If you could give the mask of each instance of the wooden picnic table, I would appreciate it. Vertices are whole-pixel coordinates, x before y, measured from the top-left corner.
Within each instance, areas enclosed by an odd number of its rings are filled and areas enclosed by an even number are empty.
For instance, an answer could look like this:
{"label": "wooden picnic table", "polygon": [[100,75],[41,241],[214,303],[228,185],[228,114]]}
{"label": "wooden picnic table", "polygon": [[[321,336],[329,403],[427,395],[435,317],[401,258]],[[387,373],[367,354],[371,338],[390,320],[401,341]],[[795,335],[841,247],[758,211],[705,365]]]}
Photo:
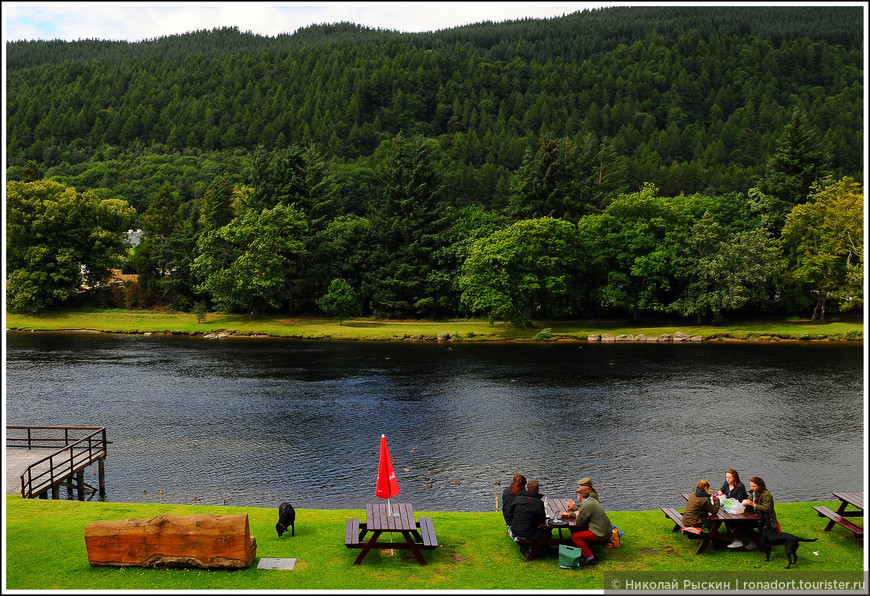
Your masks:
{"label": "wooden picnic table", "polygon": [[[837,513],[842,516],[863,516],[863,512],[864,492],[834,492],[833,495],[842,502],[837,510]],[[857,511],[850,510],[846,510],[847,505],[851,505],[857,509]]]}
{"label": "wooden picnic table", "polygon": [[[713,524],[708,531],[698,535],[704,537],[696,550],[696,554],[702,554],[714,540],[726,540],[730,542],[735,539],[750,539],[759,551],[764,551],[760,538],[760,533],[756,530],[759,520],[758,515],[754,513],[730,514],[721,509],[717,514],[707,516]],[[663,509],[664,513],[676,523],[673,531],[683,528],[681,516],[676,518],[677,511],[673,509]],[[736,529],[732,531],[725,526],[725,531],[719,531],[725,522],[731,523]],[[689,492],[680,494],[687,502],[690,496]]]}
{"label": "wooden picnic table", "polygon": [[[539,526],[542,530],[542,535],[536,540],[532,542],[531,548],[525,558],[526,561],[533,560],[545,546],[555,546],[563,544],[573,546],[574,544],[571,539],[571,533],[572,529],[575,531],[589,528],[585,525],[579,525],[573,520],[561,520],[569,523],[566,525],[562,524],[556,525],[550,521],[554,519],[559,519],[558,511],[568,511],[567,499],[559,498],[552,498],[548,497],[546,513],[547,517],[547,521]],[[558,538],[553,536],[553,529],[558,530]],[[567,530],[567,536],[563,536],[562,531]]]}
{"label": "wooden picnic table", "polygon": [[[864,492],[834,492],[833,495],[842,502],[836,511],[832,511],[828,508],[824,506],[814,506],[813,509],[816,510],[820,517],[826,517],[830,520],[823,531],[830,531],[835,524],[839,525],[850,531],[857,538],[863,538],[863,528],[844,518],[851,517],[863,517],[863,510]],[[848,505],[854,506],[857,510],[847,510]]]}
{"label": "wooden picnic table", "polygon": [[[415,520],[413,509],[409,503],[391,503],[388,511],[388,503],[379,502],[366,505],[366,522],[361,523],[359,519],[347,519],[345,545],[349,548],[362,548],[354,563],[359,565],[372,548],[385,549],[406,549],[411,551],[418,562],[422,565],[427,564],[420,551],[426,549],[432,549],[438,546],[431,517],[421,517],[419,521]],[[400,533],[404,540],[403,542],[383,542],[378,539],[385,533]]]}

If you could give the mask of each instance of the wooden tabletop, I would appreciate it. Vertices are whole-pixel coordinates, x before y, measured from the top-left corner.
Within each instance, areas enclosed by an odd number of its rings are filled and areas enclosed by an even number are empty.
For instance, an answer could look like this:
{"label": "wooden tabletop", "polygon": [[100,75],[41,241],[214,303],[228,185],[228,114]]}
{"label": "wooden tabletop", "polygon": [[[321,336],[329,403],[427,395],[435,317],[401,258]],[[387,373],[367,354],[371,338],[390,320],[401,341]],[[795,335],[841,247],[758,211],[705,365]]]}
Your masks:
{"label": "wooden tabletop", "polygon": [[388,503],[386,501],[376,503],[366,504],[367,527],[369,531],[416,531],[416,523],[412,506],[408,503],[390,503],[388,513]]}
{"label": "wooden tabletop", "polygon": [[[758,521],[758,516],[754,513],[750,513],[732,514],[728,513],[723,509],[721,507],[717,514],[710,514],[709,517],[711,520],[715,520],[719,519],[731,521]],[[682,493],[681,495],[687,502],[691,494],[691,493]]]}
{"label": "wooden tabletop", "polygon": [[833,494],[836,498],[857,508],[863,510],[864,492],[834,492]]}
{"label": "wooden tabletop", "polygon": [[[550,518],[559,519],[558,513],[568,511],[567,499],[563,498],[558,498],[548,497],[548,501],[547,508],[545,512],[549,521],[545,525],[556,528],[561,527],[567,527],[565,526],[555,526],[549,523]],[[568,522],[568,527],[575,527],[579,525],[572,519],[563,519]]]}

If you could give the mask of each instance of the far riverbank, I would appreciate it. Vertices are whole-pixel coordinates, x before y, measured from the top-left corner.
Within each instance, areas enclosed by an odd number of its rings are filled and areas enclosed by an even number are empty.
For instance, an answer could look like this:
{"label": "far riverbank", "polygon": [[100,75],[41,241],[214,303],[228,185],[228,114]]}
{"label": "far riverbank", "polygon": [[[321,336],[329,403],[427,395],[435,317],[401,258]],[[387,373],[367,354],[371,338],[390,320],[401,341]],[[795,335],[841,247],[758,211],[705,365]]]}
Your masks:
{"label": "far riverbank", "polygon": [[87,309],[83,310],[63,310],[34,314],[6,313],[6,329],[20,331],[90,331],[127,334],[158,333],[197,335],[212,338],[247,337],[283,337],[297,339],[371,341],[710,341],[744,341],[759,342],[782,341],[863,341],[864,325],[860,317],[834,318],[824,324],[814,324],[803,318],[761,319],[727,322],[721,325],[689,325],[683,320],[653,320],[636,323],[626,320],[534,321],[532,326],[521,329],[505,322],[490,323],[476,319],[424,320],[394,320],[367,318],[338,319],[265,314],[255,318],[239,314],[209,313],[201,323],[193,313],[115,309]]}

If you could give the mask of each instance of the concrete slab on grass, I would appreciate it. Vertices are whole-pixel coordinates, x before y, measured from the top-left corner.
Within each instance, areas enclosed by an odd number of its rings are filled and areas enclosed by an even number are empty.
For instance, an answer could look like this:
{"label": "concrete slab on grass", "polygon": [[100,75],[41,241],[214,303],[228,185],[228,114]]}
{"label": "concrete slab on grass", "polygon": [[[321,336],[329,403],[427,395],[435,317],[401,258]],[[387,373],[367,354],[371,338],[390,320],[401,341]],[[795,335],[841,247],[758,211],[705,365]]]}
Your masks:
{"label": "concrete slab on grass", "polygon": [[258,563],[257,568],[262,569],[289,570],[293,570],[297,560],[296,558],[261,558]]}

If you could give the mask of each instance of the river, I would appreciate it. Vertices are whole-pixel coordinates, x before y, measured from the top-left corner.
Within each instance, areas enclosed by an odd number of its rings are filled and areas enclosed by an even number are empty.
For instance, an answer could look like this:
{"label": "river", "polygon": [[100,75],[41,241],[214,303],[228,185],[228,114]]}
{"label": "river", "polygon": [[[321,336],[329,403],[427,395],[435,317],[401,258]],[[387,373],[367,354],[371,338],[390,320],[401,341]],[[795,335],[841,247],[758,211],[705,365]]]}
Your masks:
{"label": "river", "polygon": [[747,486],[750,476],[762,476],[777,501],[829,500],[832,491],[863,489],[863,348],[859,343],[676,343],[672,344],[327,342],[255,338],[209,340],[190,336],[6,332],[5,414],[7,424],[105,426],[111,443],[106,463],[107,501],[220,504],[271,507],[288,500],[298,508],[358,509],[374,499],[380,436],[386,434],[403,499],[419,510],[489,511],[515,471],[540,481],[544,494],[572,497],[578,477],[591,476],[607,510],[638,510],[681,505],[680,493],[689,492],[701,477],[718,489],[727,468],[736,467]]}

